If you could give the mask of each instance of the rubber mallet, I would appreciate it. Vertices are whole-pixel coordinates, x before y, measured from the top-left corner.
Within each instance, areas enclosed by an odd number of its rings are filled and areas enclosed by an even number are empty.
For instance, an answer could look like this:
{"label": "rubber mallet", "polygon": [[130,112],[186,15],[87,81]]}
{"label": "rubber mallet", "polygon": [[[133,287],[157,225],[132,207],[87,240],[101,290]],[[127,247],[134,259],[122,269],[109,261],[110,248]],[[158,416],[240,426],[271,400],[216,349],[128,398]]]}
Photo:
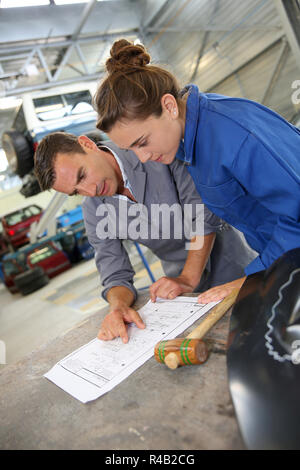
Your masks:
{"label": "rubber mallet", "polygon": [[154,354],[157,361],[161,363],[165,363],[170,369],[175,369],[180,365],[184,365],[201,364],[206,361],[208,354],[208,350],[206,344],[201,339],[218,321],[225,314],[235,301],[239,292],[239,289],[235,289],[211,310],[203,321],[185,338],[177,338],[175,339],[162,341],[156,344],[154,351]]}

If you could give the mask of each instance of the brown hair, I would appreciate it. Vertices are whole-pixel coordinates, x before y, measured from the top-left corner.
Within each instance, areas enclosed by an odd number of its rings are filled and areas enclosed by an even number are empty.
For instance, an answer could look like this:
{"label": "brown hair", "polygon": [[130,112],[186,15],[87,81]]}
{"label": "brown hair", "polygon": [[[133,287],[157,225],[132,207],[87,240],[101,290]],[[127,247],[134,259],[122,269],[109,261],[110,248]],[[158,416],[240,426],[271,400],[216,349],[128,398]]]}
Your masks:
{"label": "brown hair", "polygon": [[58,153],[64,153],[68,154],[77,153],[85,153],[78,141],[78,137],[72,134],[61,132],[56,132],[49,134],[42,139],[38,145],[37,149],[34,156],[34,170],[40,186],[41,190],[48,190],[52,188],[55,182],[56,176],[54,168],[55,159]]}
{"label": "brown hair", "polygon": [[145,119],[151,115],[160,116],[162,112],[161,101],[162,96],[168,93],[174,96],[179,106],[181,106],[181,101],[179,97],[180,88],[175,77],[170,72],[163,68],[149,64],[150,60],[150,56],[143,45],[139,44],[135,45],[125,39],[122,39],[114,42],[110,52],[110,57],[106,62],[106,67],[108,75],[100,85],[94,97],[94,106],[98,113],[98,117],[97,128],[105,132],[109,132],[117,121],[124,119]]}

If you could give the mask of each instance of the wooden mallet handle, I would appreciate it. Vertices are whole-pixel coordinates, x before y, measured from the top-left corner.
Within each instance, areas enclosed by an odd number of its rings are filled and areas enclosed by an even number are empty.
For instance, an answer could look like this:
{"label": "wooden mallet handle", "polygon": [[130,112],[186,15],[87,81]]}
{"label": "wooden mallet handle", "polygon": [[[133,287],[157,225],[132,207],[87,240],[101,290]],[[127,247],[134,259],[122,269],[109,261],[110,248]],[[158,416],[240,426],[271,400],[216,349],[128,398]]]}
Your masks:
{"label": "wooden mallet handle", "polygon": [[201,322],[199,326],[194,329],[187,337],[188,338],[199,339],[203,338],[208,331],[216,324],[229,309],[235,301],[239,292],[239,289],[234,289],[231,293],[220,302],[214,307],[209,312],[206,318]]}
{"label": "wooden mallet handle", "polygon": [[[187,337],[193,339],[199,339],[203,338],[206,333],[216,324],[229,309],[235,301],[239,292],[239,289],[234,289],[231,293],[220,302],[210,311],[205,319],[201,322],[199,326],[194,329]],[[178,368],[179,363],[178,356],[174,353],[170,352],[166,357],[164,362],[169,368],[174,369]]]}

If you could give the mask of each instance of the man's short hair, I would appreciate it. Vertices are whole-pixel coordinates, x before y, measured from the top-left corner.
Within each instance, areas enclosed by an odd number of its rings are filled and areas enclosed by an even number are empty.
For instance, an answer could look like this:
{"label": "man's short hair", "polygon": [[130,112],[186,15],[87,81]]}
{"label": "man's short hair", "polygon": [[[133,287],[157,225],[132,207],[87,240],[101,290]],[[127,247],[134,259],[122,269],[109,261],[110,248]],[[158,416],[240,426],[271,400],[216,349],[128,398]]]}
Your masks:
{"label": "man's short hair", "polygon": [[34,156],[34,170],[40,186],[41,190],[48,190],[52,188],[55,182],[56,178],[54,167],[56,157],[58,153],[70,154],[75,153],[86,153],[78,141],[78,137],[72,134],[61,132],[54,132],[44,137],[39,143]]}

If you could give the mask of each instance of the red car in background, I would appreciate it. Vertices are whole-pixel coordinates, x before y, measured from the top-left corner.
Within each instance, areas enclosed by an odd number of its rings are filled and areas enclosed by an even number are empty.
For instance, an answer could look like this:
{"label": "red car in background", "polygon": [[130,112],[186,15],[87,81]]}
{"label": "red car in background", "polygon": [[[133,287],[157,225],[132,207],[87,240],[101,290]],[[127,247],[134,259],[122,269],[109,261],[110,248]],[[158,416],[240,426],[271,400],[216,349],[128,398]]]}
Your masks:
{"label": "red car in background", "polygon": [[30,268],[34,268],[38,266],[42,268],[46,275],[51,278],[57,275],[70,268],[71,268],[71,263],[69,259],[66,254],[62,251],[61,247],[56,243],[51,241],[44,244],[34,249],[27,254],[26,263]]}
{"label": "red car in background", "polygon": [[23,208],[5,215],[1,220],[3,228],[3,235],[9,245],[13,247],[13,248],[17,248],[29,242],[28,233],[30,230],[30,225],[34,222],[39,221],[43,213],[42,208],[35,204]]}
{"label": "red car in background", "polygon": [[3,259],[2,266],[4,283],[11,293],[21,292],[24,296],[42,287],[48,283],[49,279],[63,272],[71,267],[71,263],[61,246],[59,242],[48,241],[26,252],[20,252],[12,253]]}

